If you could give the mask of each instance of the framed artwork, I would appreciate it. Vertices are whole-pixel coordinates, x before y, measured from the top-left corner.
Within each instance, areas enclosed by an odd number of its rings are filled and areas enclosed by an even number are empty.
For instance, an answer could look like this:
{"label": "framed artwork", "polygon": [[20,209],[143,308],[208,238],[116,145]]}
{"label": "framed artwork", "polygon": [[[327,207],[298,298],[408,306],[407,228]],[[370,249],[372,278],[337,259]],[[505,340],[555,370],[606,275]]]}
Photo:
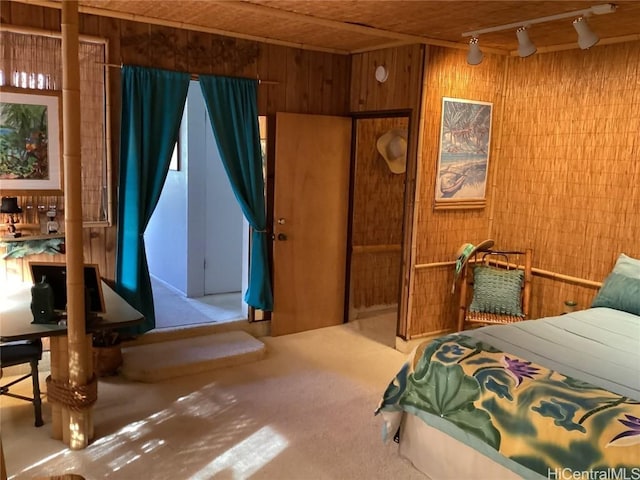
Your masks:
{"label": "framed artwork", "polygon": [[26,195],[35,193],[53,195],[63,193],[63,177],[61,147],[61,92],[48,90],[36,90],[0,87],[0,190],[3,194]]}
{"label": "framed artwork", "polygon": [[492,103],[470,100],[443,97],[439,152],[435,194],[435,208],[481,208],[485,206],[492,117]]}

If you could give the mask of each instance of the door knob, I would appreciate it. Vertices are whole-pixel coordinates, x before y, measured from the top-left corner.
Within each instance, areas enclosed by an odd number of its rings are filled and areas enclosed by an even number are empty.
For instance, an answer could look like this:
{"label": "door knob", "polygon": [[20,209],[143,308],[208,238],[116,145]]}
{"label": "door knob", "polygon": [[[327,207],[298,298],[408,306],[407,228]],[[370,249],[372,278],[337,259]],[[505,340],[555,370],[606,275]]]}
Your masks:
{"label": "door knob", "polygon": [[277,235],[277,239],[281,241],[283,241],[287,240],[287,236],[285,234],[281,233],[280,233]]}

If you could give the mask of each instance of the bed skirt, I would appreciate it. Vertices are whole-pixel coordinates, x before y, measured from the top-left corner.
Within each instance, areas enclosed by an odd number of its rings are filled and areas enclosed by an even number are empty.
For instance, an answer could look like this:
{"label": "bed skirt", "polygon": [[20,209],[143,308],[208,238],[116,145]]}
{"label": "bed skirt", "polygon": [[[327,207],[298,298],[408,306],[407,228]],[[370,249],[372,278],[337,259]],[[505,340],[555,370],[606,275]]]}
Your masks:
{"label": "bed skirt", "polygon": [[408,460],[420,471],[432,480],[459,480],[464,478],[481,480],[486,479],[514,480],[522,478],[517,474],[450,436],[428,425],[419,418],[409,413],[404,413],[400,431],[399,454]]}

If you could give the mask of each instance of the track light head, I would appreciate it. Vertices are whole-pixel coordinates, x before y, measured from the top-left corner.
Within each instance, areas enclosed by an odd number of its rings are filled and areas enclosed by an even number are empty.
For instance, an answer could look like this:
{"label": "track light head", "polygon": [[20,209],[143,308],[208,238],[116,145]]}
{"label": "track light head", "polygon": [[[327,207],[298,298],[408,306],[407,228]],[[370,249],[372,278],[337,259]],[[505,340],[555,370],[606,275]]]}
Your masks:
{"label": "track light head", "polygon": [[592,31],[589,26],[586,20],[581,16],[573,21],[573,25],[575,29],[578,34],[578,44],[581,49],[587,49],[597,44],[599,40],[599,36]]}
{"label": "track light head", "polygon": [[527,28],[523,26],[518,28],[516,32],[517,37],[519,46],[518,49],[518,53],[520,57],[527,57],[535,53],[537,49],[530,39],[528,33]]}
{"label": "track light head", "polygon": [[470,65],[477,65],[481,63],[484,56],[478,45],[478,38],[474,36],[470,39],[469,44],[469,51],[467,57],[467,63]]}
{"label": "track light head", "polygon": [[573,25],[578,35],[578,44],[581,49],[587,49],[597,44],[599,40],[599,36],[592,31],[587,22],[586,17],[593,15],[602,15],[612,13],[617,10],[617,5],[609,3],[597,5],[584,9],[561,13],[512,23],[474,30],[462,33],[462,37],[472,37],[469,43],[469,53],[466,61],[473,66],[481,63],[483,55],[478,46],[478,37],[483,34],[507,30],[517,29],[517,34],[519,46],[518,51],[519,56],[524,57],[528,56],[536,52],[536,48],[529,38],[528,33],[526,29],[532,25],[564,19],[574,18]]}

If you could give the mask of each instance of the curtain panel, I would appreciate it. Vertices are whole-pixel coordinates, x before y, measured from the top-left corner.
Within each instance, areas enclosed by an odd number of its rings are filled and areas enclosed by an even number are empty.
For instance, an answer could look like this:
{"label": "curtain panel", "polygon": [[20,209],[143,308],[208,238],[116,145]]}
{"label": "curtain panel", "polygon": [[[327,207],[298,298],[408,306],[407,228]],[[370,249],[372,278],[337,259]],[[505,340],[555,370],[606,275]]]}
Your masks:
{"label": "curtain panel", "polygon": [[146,317],[144,323],[126,331],[132,335],[143,333],[155,327],[155,315],[152,292],[144,241],[144,233],[159,199],[169,167],[172,152],[177,140],[190,79],[190,74],[133,66],[123,66],[122,71],[122,107],[118,214],[119,222],[116,258],[116,291]]}
{"label": "curtain panel", "polygon": [[235,195],[247,220],[252,228],[252,243],[249,270],[249,286],[243,298],[249,306],[267,311],[273,311],[273,299],[268,258],[268,244],[265,205],[264,182],[257,108],[257,80],[225,77],[199,75],[199,81],[211,121],[214,135],[224,167]]}

